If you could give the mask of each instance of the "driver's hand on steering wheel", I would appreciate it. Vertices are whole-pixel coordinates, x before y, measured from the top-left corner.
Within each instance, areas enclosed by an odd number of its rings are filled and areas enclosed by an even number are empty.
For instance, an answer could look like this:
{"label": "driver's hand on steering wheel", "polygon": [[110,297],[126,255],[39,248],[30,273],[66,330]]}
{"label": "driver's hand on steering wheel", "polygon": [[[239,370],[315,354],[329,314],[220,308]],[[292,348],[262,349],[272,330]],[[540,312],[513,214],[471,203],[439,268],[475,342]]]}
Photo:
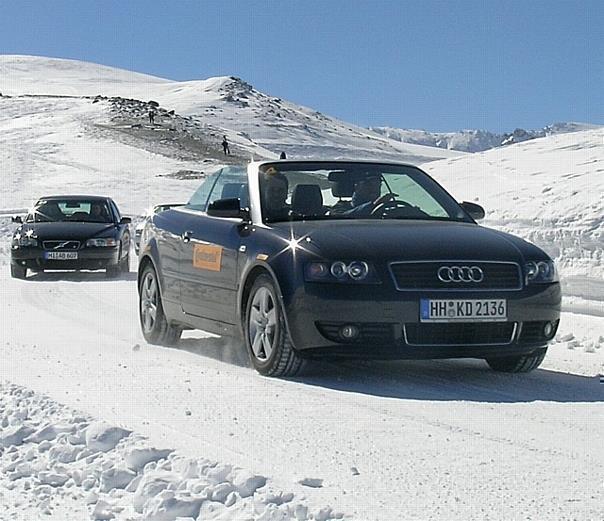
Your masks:
{"label": "driver's hand on steering wheel", "polygon": [[374,208],[381,204],[388,202],[393,201],[396,199],[397,194],[390,192],[381,196],[373,202],[373,204]]}

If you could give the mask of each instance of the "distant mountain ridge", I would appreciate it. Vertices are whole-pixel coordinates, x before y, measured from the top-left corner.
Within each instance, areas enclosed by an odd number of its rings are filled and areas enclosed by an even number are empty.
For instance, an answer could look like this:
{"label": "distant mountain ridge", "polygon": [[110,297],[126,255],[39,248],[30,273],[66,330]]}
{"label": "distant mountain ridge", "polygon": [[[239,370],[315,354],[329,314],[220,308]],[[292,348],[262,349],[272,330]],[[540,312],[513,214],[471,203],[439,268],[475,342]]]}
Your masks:
{"label": "distant mountain ridge", "polygon": [[509,133],[495,133],[484,130],[462,130],[458,132],[431,132],[423,130],[403,129],[388,127],[368,127],[373,131],[390,139],[404,143],[416,144],[466,152],[479,152],[502,146],[508,145],[546,136],[597,129],[600,125],[572,122],[559,122],[536,130],[527,130],[519,128]]}

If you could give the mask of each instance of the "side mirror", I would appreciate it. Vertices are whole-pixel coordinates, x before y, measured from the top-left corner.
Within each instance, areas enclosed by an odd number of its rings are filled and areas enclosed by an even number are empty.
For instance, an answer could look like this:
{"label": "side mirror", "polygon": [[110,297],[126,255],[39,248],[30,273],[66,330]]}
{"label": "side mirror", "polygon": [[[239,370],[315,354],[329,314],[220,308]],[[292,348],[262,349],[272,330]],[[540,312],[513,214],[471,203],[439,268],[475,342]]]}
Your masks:
{"label": "side mirror", "polygon": [[17,223],[22,224],[23,222],[22,217],[20,216],[13,216],[11,219],[11,220],[13,223]]}
{"label": "side mirror", "polygon": [[482,220],[485,216],[485,211],[483,207],[475,203],[463,201],[460,205],[472,218],[476,220]]}
{"label": "side mirror", "polygon": [[247,218],[247,214],[246,210],[242,210],[240,206],[240,200],[237,198],[226,198],[217,200],[209,204],[207,212],[208,216],[227,218],[240,218],[245,219]]}
{"label": "side mirror", "polygon": [[122,217],[120,221],[120,224],[130,224],[132,221],[133,220],[129,217]]}

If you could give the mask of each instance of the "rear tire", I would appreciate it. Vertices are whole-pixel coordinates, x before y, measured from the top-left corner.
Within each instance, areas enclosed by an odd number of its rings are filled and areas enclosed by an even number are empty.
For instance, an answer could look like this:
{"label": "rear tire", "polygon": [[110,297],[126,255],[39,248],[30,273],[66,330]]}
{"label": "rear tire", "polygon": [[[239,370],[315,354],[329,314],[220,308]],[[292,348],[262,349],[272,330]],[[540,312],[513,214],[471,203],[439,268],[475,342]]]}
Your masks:
{"label": "rear tire", "polygon": [[514,373],[526,373],[534,370],[541,364],[545,357],[547,352],[547,347],[534,352],[529,355],[504,357],[489,358],[485,360],[492,369],[499,372]]}
{"label": "rear tire", "polygon": [[144,268],[140,281],[139,290],[139,316],[141,327],[145,340],[151,344],[166,346],[172,346],[176,344],[180,338],[182,330],[169,324],[164,313],[161,298],[157,275],[153,266],[150,264]]}
{"label": "rear tire", "polygon": [[11,277],[19,279],[24,280],[27,278],[27,268],[25,267],[20,266],[12,264],[11,265]]}
{"label": "rear tire", "polygon": [[284,319],[284,314],[271,277],[263,274],[256,279],[249,294],[244,321],[245,344],[252,364],[259,373],[266,376],[293,376],[300,373],[305,364],[305,360],[297,353],[292,344]]}

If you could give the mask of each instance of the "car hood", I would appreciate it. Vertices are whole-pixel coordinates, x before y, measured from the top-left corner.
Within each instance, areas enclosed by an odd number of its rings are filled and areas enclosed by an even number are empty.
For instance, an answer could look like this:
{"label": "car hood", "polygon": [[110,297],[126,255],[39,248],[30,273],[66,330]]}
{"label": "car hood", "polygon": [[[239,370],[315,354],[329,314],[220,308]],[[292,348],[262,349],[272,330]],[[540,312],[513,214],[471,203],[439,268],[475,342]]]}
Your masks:
{"label": "car hood", "polygon": [[70,222],[46,222],[44,223],[25,223],[20,230],[22,234],[31,229],[38,240],[52,240],[56,239],[75,240],[86,240],[90,238],[98,236],[109,230],[115,229],[115,225],[111,223]]}
{"label": "car hood", "polygon": [[302,245],[325,259],[426,260],[493,260],[521,262],[529,258],[543,259],[548,257],[539,248],[516,237],[471,223],[434,221],[356,220],[352,222],[344,220],[316,221],[277,223],[270,225],[286,239],[303,239]]}

